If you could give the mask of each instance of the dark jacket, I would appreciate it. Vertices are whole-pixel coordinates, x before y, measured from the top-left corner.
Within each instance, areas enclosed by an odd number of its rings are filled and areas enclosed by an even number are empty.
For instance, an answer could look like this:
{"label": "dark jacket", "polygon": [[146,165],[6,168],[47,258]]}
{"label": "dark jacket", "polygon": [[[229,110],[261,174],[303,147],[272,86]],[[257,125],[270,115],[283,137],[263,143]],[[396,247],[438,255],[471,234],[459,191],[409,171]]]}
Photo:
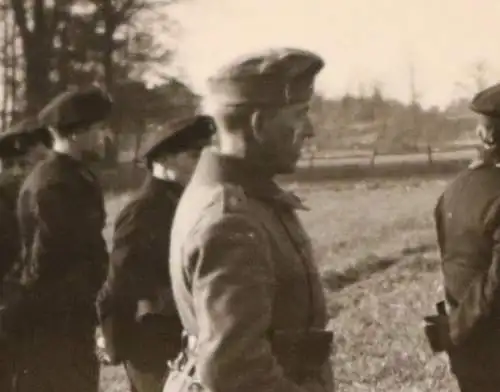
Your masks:
{"label": "dark jacket", "polygon": [[[168,264],[171,224],[177,204],[183,189],[179,183],[161,180],[150,176],[117,217],[115,227],[108,277],[99,295],[97,307],[106,340],[107,350],[114,361],[129,360],[139,360],[143,353],[155,349],[151,340],[154,334],[160,341],[156,341],[156,346],[171,347],[170,353],[165,351],[163,356],[171,356],[177,354],[179,347],[181,327],[172,296]],[[156,320],[146,327],[144,322],[147,318]],[[163,336],[157,336],[160,331]],[[162,363],[167,362],[164,357]]]}
{"label": "dark jacket", "polygon": [[18,219],[22,241],[22,253],[19,282],[22,289],[21,297],[9,310],[7,320],[9,325],[17,331],[25,327],[38,328],[44,326],[50,328],[82,328],[87,330],[95,325],[96,321],[94,303],[97,292],[104,279],[108,259],[106,246],[102,233],[105,222],[105,215],[103,195],[96,177],[83,163],[63,154],[53,153],[35,167],[23,183],[18,200]]}
{"label": "dark jacket", "polygon": [[17,197],[24,177],[22,173],[18,173],[11,170],[5,170],[0,175],[0,287],[2,282],[12,267],[18,260],[20,256],[20,239],[16,214],[16,207]]}
{"label": "dark jacket", "polygon": [[[4,280],[10,271],[13,265],[19,260],[20,252],[20,242],[16,214],[16,200],[20,185],[23,177],[21,173],[16,173],[11,170],[5,170],[0,175],[0,306],[6,303],[7,295],[5,288]],[[8,392],[13,390],[13,377],[15,358],[15,353],[12,349],[11,341],[3,339],[0,329],[0,391]]]}
{"label": "dark jacket", "polygon": [[446,189],[439,198],[435,210],[435,217],[438,240],[442,258],[442,267],[446,300],[450,307],[450,333],[454,346],[450,351],[453,369],[459,372],[492,372],[496,374],[500,365],[500,168],[492,164],[478,163],[460,174]]}

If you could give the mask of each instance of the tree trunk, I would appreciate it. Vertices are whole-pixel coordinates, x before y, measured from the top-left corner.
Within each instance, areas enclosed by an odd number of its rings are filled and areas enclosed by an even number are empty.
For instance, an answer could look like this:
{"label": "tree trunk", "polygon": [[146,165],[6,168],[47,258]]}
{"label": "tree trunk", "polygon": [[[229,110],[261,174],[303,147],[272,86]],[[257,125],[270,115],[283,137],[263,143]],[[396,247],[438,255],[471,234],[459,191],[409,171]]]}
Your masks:
{"label": "tree trunk", "polygon": [[[114,43],[113,38],[116,27],[114,15],[114,10],[112,0],[103,0],[102,5],[102,11],[104,22],[104,37],[102,59],[104,71],[105,87],[112,96],[114,95],[115,85],[113,62]],[[108,147],[105,159],[108,162],[116,162],[118,158],[118,137],[120,122],[117,111],[114,109],[110,119],[109,124],[112,137],[112,141]]]}
{"label": "tree trunk", "polygon": [[51,84],[48,76],[51,68],[45,59],[39,59],[43,52],[32,47],[25,52],[26,96],[26,114],[33,114],[37,112],[46,104],[50,97]]}
{"label": "tree trunk", "polygon": [[10,39],[9,24],[9,13],[6,6],[2,10],[2,19],[4,23],[3,35],[2,54],[2,64],[3,92],[1,114],[1,123],[2,131],[7,128],[8,122],[8,110],[9,90],[8,92],[9,66],[8,62],[9,60],[9,43]]}
{"label": "tree trunk", "polygon": [[432,148],[430,144],[428,144],[427,147],[427,156],[429,165],[432,165],[433,163],[433,153]]}
{"label": "tree trunk", "polygon": [[61,10],[62,27],[59,33],[60,46],[59,55],[57,60],[58,76],[58,90],[61,91],[65,90],[69,86],[70,82],[70,74],[71,60],[69,50],[70,45],[69,38],[69,31],[70,17],[69,13],[67,9]]}
{"label": "tree trunk", "polygon": [[18,36],[15,29],[15,23],[12,17],[10,18],[11,34],[11,50],[10,54],[11,58],[11,74],[10,87],[12,107],[12,120],[16,120],[19,115],[18,98],[20,78],[18,44]]}
{"label": "tree trunk", "polygon": [[[44,0],[35,0],[33,6],[29,8],[25,6],[25,1],[15,0],[11,0],[11,4],[16,24],[19,30],[22,43],[24,59],[26,113],[31,114],[35,113],[47,102],[51,95],[52,85],[50,78],[53,49],[53,42],[55,30],[57,23],[57,13],[53,12],[51,17],[48,11]],[[27,9],[32,9],[33,28],[29,28],[29,18],[27,14]]]}

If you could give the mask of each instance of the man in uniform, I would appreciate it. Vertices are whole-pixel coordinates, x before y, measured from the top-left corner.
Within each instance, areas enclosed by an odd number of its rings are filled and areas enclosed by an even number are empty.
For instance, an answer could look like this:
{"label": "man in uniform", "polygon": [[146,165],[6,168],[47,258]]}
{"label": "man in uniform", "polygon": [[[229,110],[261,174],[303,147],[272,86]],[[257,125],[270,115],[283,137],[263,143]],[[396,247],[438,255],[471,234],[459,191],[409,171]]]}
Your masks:
{"label": "man in uniform", "polygon": [[448,307],[448,317],[442,318],[442,345],[448,352],[451,368],[457,379],[462,392],[492,392],[500,390],[500,126],[500,83],[484,90],[474,96],[470,108],[479,115],[478,134],[484,147],[483,157],[461,173],[447,187],[438,200],[435,210],[435,216],[438,242],[441,254],[446,300]]}
{"label": "man in uniform", "polygon": [[204,150],[194,174],[181,199],[173,223],[170,256],[170,268],[174,296],[185,332],[185,347],[172,366],[164,391],[173,392],[202,389],[213,392],[286,391],[333,391],[332,369],[329,360],[333,333],[326,331],[327,317],[324,295],[318,272],[312,256],[311,243],[296,215],[296,210],[305,208],[298,197],[281,189],[273,180],[276,175],[294,172],[304,139],[313,135],[308,113],[315,77],[324,65],[323,59],[311,52],[292,48],[275,48],[244,56],[222,68],[208,80],[209,93],[205,98],[206,108],[215,119],[217,126],[218,147]]}
{"label": "man in uniform", "polygon": [[5,132],[0,134],[0,250],[0,283],[4,279],[7,273],[11,269],[12,265],[19,255],[19,239],[17,227],[17,221],[15,212],[18,193],[28,168],[26,162],[27,155],[37,148],[37,146],[42,144],[41,136],[44,130],[34,126],[35,122],[32,119],[19,122]]}
{"label": "man in uniform", "polygon": [[213,121],[207,116],[196,116],[175,121],[167,125],[163,131],[152,133],[143,146],[140,155],[150,172],[143,185],[119,214],[116,220],[108,277],[99,295],[97,305],[108,354],[113,364],[123,361],[133,392],[161,392],[167,373],[167,361],[175,358],[179,351],[182,329],[172,296],[168,265],[164,262],[168,257],[171,224],[178,201],[198,159],[201,148],[208,144],[214,131]]}
{"label": "man in uniform", "polygon": [[[0,135],[0,309],[7,300],[7,290],[4,282],[13,265],[17,262],[20,256],[20,241],[16,215],[16,200],[24,175],[24,168],[21,162],[24,156],[36,147],[38,130],[27,128],[27,121],[23,121]],[[0,332],[0,391],[7,392],[12,391],[15,360],[14,341],[10,340]]]}
{"label": "man in uniform", "polygon": [[2,327],[9,333],[18,335],[25,352],[23,366],[16,374],[16,387],[18,392],[47,391],[98,392],[99,366],[95,353],[94,337],[97,320],[94,303],[97,293],[104,281],[108,259],[106,245],[102,235],[105,219],[103,194],[95,176],[83,161],[82,136],[110,114],[111,100],[101,89],[93,87],[85,90],[69,90],[55,97],[38,115],[40,122],[48,127],[52,138],[51,153],[33,169],[22,185],[18,200],[18,219],[22,241],[21,280],[22,293],[17,301],[5,309],[1,319]]}

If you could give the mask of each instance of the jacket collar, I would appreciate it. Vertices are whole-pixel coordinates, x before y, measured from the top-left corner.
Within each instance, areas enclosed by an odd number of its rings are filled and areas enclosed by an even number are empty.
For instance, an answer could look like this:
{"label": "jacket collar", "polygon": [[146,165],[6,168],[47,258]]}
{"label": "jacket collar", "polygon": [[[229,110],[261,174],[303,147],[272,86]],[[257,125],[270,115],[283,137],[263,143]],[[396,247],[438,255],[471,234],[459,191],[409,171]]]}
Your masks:
{"label": "jacket collar", "polygon": [[98,179],[94,172],[83,162],[74,158],[70,155],[54,151],[51,151],[48,156],[48,159],[66,167],[72,168],[80,174],[87,182],[92,183],[98,183]]}
{"label": "jacket collar", "polygon": [[500,160],[499,153],[495,150],[481,149],[479,152],[479,157],[471,162],[468,167],[471,171],[472,170],[484,167],[493,167],[500,168]]}
{"label": "jacket collar", "polygon": [[191,182],[208,185],[228,183],[242,187],[246,194],[252,197],[269,201],[296,209],[308,209],[294,193],[285,191],[277,185],[272,176],[251,164],[243,158],[234,157],[220,154],[212,147],[208,147],[202,153]]}
{"label": "jacket collar", "polygon": [[180,183],[175,181],[169,180],[165,180],[157,178],[150,174],[149,173],[143,184],[143,190],[147,191],[151,191],[154,193],[164,194],[166,193],[174,195],[176,197],[180,197],[185,187]]}

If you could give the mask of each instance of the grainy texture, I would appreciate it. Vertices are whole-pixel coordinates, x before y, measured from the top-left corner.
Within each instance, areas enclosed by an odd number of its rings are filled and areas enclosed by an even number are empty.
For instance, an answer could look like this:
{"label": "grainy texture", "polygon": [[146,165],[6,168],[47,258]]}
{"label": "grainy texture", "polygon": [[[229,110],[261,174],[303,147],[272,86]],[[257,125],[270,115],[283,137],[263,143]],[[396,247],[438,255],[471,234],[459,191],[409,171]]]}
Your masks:
{"label": "grainy texture", "polygon": [[[456,383],[450,376],[446,357],[432,355],[427,346],[422,328],[422,317],[434,311],[434,303],[441,298],[441,278],[432,215],[435,202],[449,178],[424,180],[416,178],[399,180],[370,180],[354,182],[325,182],[312,185],[290,184],[312,209],[301,216],[313,239],[315,251],[327,293],[329,310],[336,335],[335,376],[339,392],[379,391],[394,392],[414,392],[457,391]],[[121,367],[104,368],[102,376],[103,391],[117,392],[129,391]],[[126,196],[108,199],[108,212],[113,216],[125,202]]]}

